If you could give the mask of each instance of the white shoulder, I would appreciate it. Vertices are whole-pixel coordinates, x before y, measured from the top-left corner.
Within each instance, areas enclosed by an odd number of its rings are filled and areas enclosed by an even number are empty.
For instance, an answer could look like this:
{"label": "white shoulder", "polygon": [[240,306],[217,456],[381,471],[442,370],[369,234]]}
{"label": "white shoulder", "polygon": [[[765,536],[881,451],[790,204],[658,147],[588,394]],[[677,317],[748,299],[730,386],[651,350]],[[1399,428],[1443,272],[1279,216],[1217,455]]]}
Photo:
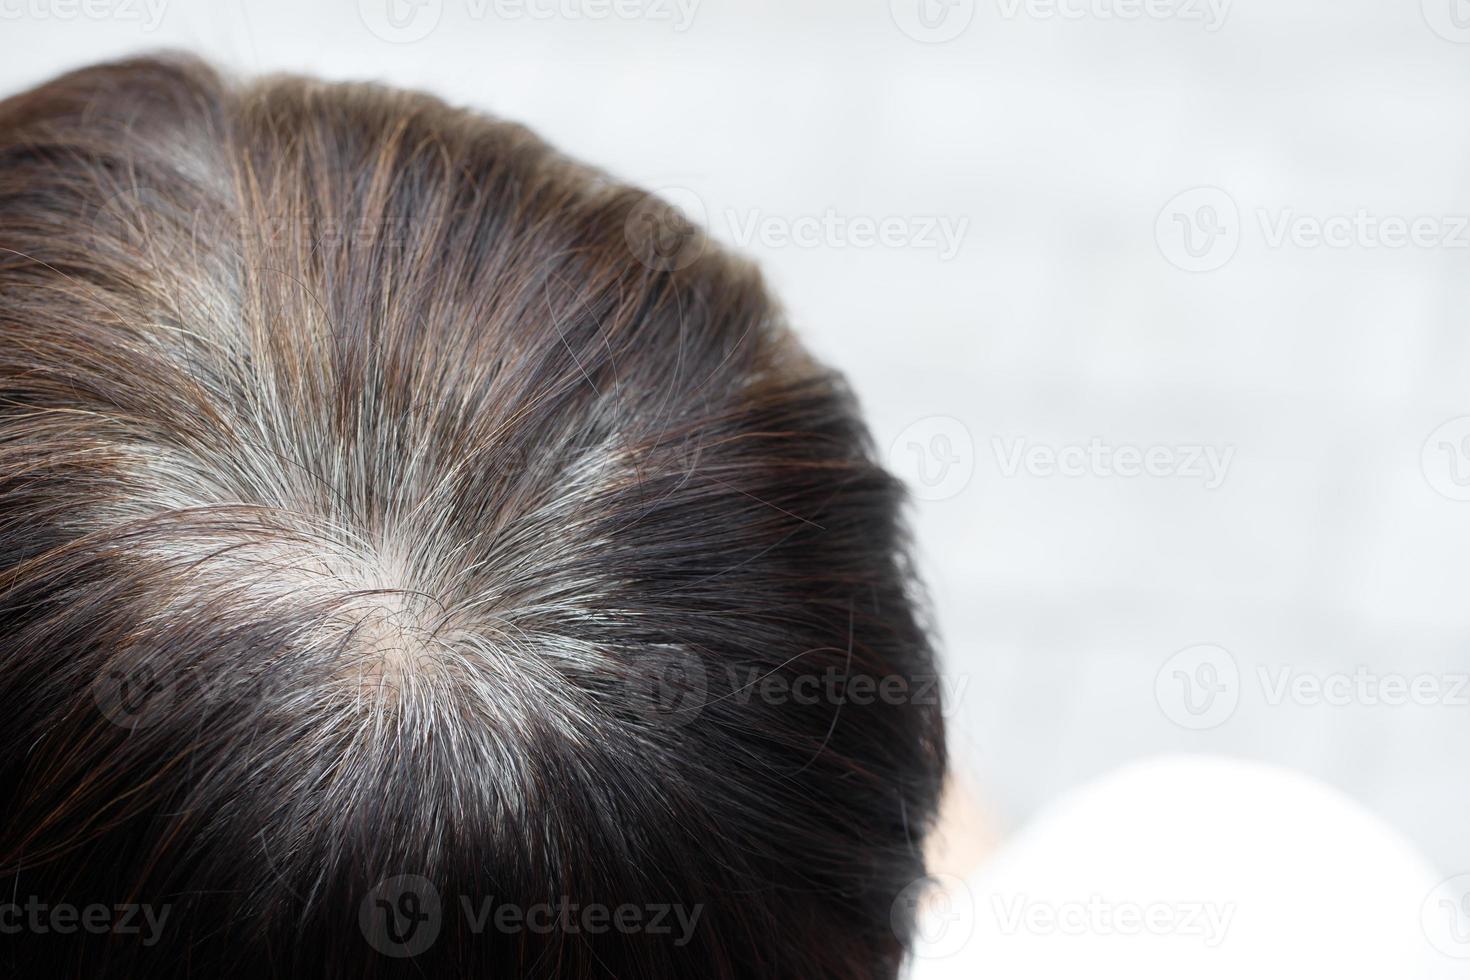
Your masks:
{"label": "white shoulder", "polygon": [[947,880],[945,896],[925,909],[912,979],[1125,977],[1129,980],[1331,976],[1336,980],[1437,980],[1470,976],[1470,881],[1457,882],[1464,894],[1438,887],[1443,879],[1400,835],[1347,796],[1304,775],[1260,764],[1212,757],[1175,756],[1128,766],[1063,798],[1011,839],[970,881]]}

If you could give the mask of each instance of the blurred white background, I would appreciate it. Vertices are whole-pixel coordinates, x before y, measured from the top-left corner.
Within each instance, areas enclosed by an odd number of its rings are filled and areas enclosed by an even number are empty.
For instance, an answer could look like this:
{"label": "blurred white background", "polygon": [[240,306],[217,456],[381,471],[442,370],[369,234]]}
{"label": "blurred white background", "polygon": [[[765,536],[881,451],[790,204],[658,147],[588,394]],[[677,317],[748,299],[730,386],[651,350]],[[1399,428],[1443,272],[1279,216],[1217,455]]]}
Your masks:
{"label": "blurred white background", "polygon": [[762,265],[809,345],[853,378],[883,452],[918,493],[913,519],[950,675],[955,749],[1003,834],[1082,781],[1157,752],[1220,753],[1276,763],[1331,783],[1404,834],[1447,876],[1469,871],[1470,738],[1470,188],[1470,3],[1454,0],[572,0],[0,0],[0,91],[10,94],[72,67],[150,49],[186,47],[244,74],[283,70],[417,87],[528,124],[572,154],[668,195]]}

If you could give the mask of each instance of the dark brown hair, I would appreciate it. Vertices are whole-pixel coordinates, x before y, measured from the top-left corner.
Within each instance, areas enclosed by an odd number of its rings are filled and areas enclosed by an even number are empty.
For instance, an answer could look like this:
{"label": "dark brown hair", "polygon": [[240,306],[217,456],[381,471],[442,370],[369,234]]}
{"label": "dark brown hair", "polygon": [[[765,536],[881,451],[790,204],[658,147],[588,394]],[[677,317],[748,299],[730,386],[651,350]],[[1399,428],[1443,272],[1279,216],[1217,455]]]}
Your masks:
{"label": "dark brown hair", "polygon": [[945,762],[930,645],[915,618],[895,481],[879,468],[845,386],[795,345],[754,269],[719,250],[658,199],[561,157],[525,129],[385,88],[277,79],[237,87],[186,58],[91,67],[0,104],[0,797],[0,967],[19,977],[895,977],[909,937],[912,893]]}

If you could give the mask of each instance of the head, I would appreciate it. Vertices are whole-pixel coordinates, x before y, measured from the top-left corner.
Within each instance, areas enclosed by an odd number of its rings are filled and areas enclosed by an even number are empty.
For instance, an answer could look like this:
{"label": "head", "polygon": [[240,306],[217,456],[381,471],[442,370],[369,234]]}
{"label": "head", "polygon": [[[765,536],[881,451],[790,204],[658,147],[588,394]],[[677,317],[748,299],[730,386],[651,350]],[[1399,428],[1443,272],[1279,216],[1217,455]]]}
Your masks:
{"label": "head", "polygon": [[0,666],[0,907],[0,958],[16,977],[895,977],[909,936],[909,904],[945,763],[932,653],[915,611],[894,480],[881,469],[844,383],[800,349],[753,267],[723,252],[658,199],[560,156],[528,131],[412,93],[290,79],[235,85],[195,62],[167,58],[88,68],[0,104]]}

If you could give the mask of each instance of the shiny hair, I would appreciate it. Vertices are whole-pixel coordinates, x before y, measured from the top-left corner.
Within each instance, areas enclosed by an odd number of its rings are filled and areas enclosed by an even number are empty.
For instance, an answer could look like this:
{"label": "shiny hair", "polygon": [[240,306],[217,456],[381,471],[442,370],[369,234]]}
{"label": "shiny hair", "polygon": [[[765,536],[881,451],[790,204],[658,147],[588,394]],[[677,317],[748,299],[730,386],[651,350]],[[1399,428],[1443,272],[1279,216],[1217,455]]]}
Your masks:
{"label": "shiny hair", "polygon": [[524,128],[388,88],[279,78],[240,85],[187,58],[161,57],[87,68],[0,103],[0,736],[0,962],[16,977],[896,977],[913,927],[911,895],[946,765],[933,653],[916,611],[897,482],[881,469],[845,384],[800,349],[751,265],[725,253],[661,200],[562,157]]}

